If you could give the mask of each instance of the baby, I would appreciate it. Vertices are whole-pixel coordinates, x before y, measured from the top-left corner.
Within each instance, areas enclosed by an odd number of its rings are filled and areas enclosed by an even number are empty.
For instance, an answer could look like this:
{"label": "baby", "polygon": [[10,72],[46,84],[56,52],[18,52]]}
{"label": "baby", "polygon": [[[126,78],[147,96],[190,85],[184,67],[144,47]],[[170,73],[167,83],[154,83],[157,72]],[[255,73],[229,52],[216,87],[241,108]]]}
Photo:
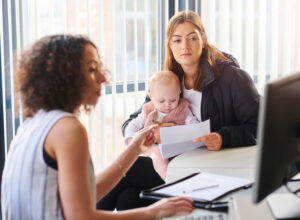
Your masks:
{"label": "baby", "polygon": [[[194,116],[189,108],[189,103],[186,99],[180,98],[181,88],[179,79],[176,74],[170,71],[162,71],[154,74],[151,78],[149,82],[149,96],[151,101],[143,105],[142,111],[137,118],[133,119],[128,125],[125,131],[125,143],[128,144],[133,136],[135,132],[136,132],[144,127],[154,124],[158,124],[167,123],[179,125],[199,123],[196,117]],[[149,149],[146,155],[152,158],[154,167],[157,172],[161,177],[161,178],[165,180],[167,167],[169,160],[167,159],[162,159],[157,145]],[[160,139],[156,141],[160,143]]]}

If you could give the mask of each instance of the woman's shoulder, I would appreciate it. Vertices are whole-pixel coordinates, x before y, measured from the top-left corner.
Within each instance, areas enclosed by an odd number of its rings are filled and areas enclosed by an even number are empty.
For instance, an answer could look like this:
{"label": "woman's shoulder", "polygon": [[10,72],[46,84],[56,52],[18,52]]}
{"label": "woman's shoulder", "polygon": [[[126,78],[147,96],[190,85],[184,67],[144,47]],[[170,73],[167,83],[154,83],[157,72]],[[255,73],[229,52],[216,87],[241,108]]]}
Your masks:
{"label": "woman's shoulder", "polygon": [[237,60],[233,55],[223,52],[221,53],[227,58],[225,59],[218,59],[216,60],[216,64],[218,69],[221,73],[225,71],[228,71],[228,69],[233,69],[237,70],[240,69],[240,66]]}
{"label": "woman's shoulder", "polygon": [[52,138],[57,142],[61,142],[61,143],[75,140],[76,139],[81,139],[86,137],[87,135],[86,130],[83,124],[75,117],[63,117],[57,121],[53,126],[50,131],[48,135],[48,137]]}
{"label": "woman's shoulder", "polygon": [[80,133],[85,132],[85,128],[83,124],[75,117],[63,117],[55,124],[54,128],[58,130],[59,132],[64,133],[66,134],[71,132],[74,133]]}
{"label": "woman's shoulder", "polygon": [[218,68],[220,72],[220,76],[219,80],[228,82],[237,81],[252,81],[251,77],[250,76],[245,70],[241,69],[239,65],[237,60],[231,55],[223,52],[223,54],[228,58],[225,60],[218,60],[217,63]]}
{"label": "woman's shoulder", "polygon": [[87,153],[88,149],[88,138],[86,130],[83,124],[75,117],[62,117],[55,123],[49,132],[46,138],[45,143],[45,148],[49,152],[53,151],[55,156],[56,155],[55,159],[58,160],[59,155],[66,154],[70,154],[70,152],[80,152],[84,155],[84,148]]}

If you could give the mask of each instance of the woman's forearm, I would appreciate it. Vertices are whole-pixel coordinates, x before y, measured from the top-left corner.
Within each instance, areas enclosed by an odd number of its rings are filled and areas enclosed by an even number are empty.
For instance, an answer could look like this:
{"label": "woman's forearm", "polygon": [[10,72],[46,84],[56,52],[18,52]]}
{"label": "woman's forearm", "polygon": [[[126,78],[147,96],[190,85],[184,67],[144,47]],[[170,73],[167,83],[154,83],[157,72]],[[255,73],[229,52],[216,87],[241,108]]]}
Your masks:
{"label": "woman's forearm", "polygon": [[140,208],[131,210],[115,212],[105,211],[94,210],[94,211],[92,214],[88,219],[95,220],[103,219],[108,220],[120,220],[124,219],[137,220],[151,220],[156,219],[156,214],[152,208],[152,210],[146,207],[144,208]]}
{"label": "woman's forearm", "polygon": [[138,146],[134,143],[131,143],[124,151],[122,154],[120,154],[115,161],[103,170],[103,171],[96,175],[97,198],[99,200],[105,196],[121,179],[127,172],[132,165],[136,160],[138,156],[141,152],[140,146]]}

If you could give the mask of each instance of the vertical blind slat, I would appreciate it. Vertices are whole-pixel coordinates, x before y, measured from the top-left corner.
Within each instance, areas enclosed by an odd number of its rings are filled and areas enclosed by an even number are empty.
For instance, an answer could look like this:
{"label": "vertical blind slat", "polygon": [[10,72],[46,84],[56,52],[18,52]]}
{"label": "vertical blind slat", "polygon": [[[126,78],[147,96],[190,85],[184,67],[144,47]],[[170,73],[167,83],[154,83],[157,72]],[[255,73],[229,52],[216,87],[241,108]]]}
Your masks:
{"label": "vertical blind slat", "polygon": [[11,135],[11,137],[14,137],[16,132],[15,121],[15,108],[14,89],[14,59],[13,57],[15,52],[13,50],[18,49],[13,46],[15,35],[13,35],[13,17],[15,13],[12,12],[16,10],[12,8],[12,2],[10,1],[9,0],[7,4],[8,8],[8,17],[9,43],[9,62],[4,65],[8,65],[8,69],[10,77],[9,78],[10,87],[10,91],[7,91],[7,95],[10,95],[10,104],[11,102],[10,111],[10,115],[9,115],[12,131],[10,131]]}
{"label": "vertical blind slat", "polygon": [[149,21],[150,18],[149,13],[150,12],[149,5],[149,1],[147,0],[144,1],[145,9],[145,45],[144,43],[145,47],[145,89],[146,93],[148,90],[149,72],[149,67],[151,56],[150,52],[151,46],[151,29],[150,31],[151,25],[150,27],[151,23]]}
{"label": "vertical blind slat", "polygon": [[126,27],[127,27],[126,23],[127,21],[126,4],[126,0],[122,0],[122,5],[123,17],[122,21],[123,27],[122,31],[123,33],[123,59],[123,72],[124,70],[123,77],[123,107],[124,109],[123,114],[123,118],[126,119],[127,115],[127,105],[128,101],[127,86],[128,83],[127,82],[127,60],[127,31]]}
{"label": "vertical blind slat", "polygon": [[[296,37],[297,32],[296,27],[297,19],[296,21],[297,15],[297,10],[296,12],[297,5],[297,1],[299,0],[292,0],[291,2],[290,11],[290,23],[291,27],[290,49],[291,49],[290,56],[290,70],[289,74],[292,73],[293,69],[294,65],[295,67],[295,62],[297,62],[296,58],[295,60],[296,54],[296,47],[295,49],[296,44],[296,40],[298,40]],[[298,22],[299,24],[299,21]]]}
{"label": "vertical blind slat", "polygon": [[267,17],[266,8],[266,1],[260,1],[258,2],[259,10],[259,18],[258,26],[259,24],[258,41],[258,71],[257,75],[258,81],[258,89],[261,93],[263,90],[263,86],[265,85],[266,73],[266,25],[266,15]]}
{"label": "vertical blind slat", "polygon": [[161,7],[161,0],[156,0],[156,60],[157,58],[156,67],[156,71],[160,70],[161,68],[161,63],[160,61],[162,60],[161,47],[160,47],[162,43],[161,35],[161,22],[162,18]]}
{"label": "vertical blind slat", "polygon": [[189,0],[185,0],[185,11],[188,11],[189,9]]}
{"label": "vertical blind slat", "polygon": [[35,30],[34,34],[35,33],[34,37],[33,42],[35,38],[36,39],[39,39],[40,37],[40,21],[39,23],[40,19],[39,20],[40,12],[40,7],[39,0],[34,0],[34,22]]}
{"label": "vertical blind slat", "polygon": [[281,26],[283,30],[282,31],[283,36],[282,41],[282,59],[283,63],[282,66],[281,71],[283,75],[290,74],[291,72],[291,26],[291,9],[292,11],[291,5],[291,1],[286,1],[285,3],[281,2],[282,11],[283,15],[283,21],[285,25]]}
{"label": "vertical blind slat", "polygon": [[295,27],[296,31],[295,38],[295,56],[294,69],[296,70],[300,70],[300,37],[300,12],[300,1],[296,1],[295,14],[296,14],[295,21]]}
{"label": "vertical blind slat", "polygon": [[[15,7],[16,29],[15,27],[16,34],[15,32],[16,38],[16,54],[17,60],[14,61],[14,65],[17,66],[17,63],[20,58],[21,52],[21,48],[23,47],[22,36],[23,32],[22,27],[23,27],[21,19],[22,13],[22,2],[16,1],[15,2]],[[15,111],[18,112],[18,119],[19,125],[21,125],[23,121],[23,115],[21,106],[21,97],[18,93],[17,98],[18,106],[20,106],[20,108]],[[15,91],[14,92],[15,94]]]}
{"label": "vertical blind slat", "polygon": [[[0,2],[1,15],[1,21],[0,19],[1,25],[1,30],[0,34],[1,38],[0,40],[1,46],[1,74],[2,82],[1,80],[2,86],[2,90],[1,92],[3,96],[2,99],[3,115],[3,125],[4,131],[3,129],[4,137],[4,149],[5,155],[4,159],[6,157],[8,149],[7,131],[6,108],[7,110],[6,101],[6,87],[5,83],[6,79],[5,74],[5,67],[4,46],[5,48],[4,42],[5,38],[4,35],[5,32],[7,36],[7,31],[4,32],[5,28],[7,27],[5,17],[7,20],[8,16],[5,16],[5,13],[7,13],[7,9],[3,8],[5,7],[5,3],[3,0],[1,4]],[[2,19],[3,17],[3,21]]]}
{"label": "vertical blind slat", "polygon": [[[94,116],[95,118],[95,113],[94,108],[92,108],[88,117],[89,117],[88,130],[89,128],[89,146],[90,152],[95,152],[94,146],[94,136],[95,134],[94,129],[95,125],[95,121]],[[87,0],[86,4],[87,8],[87,30],[88,36],[91,36],[91,18],[90,20],[91,9],[90,0]],[[63,20],[66,20],[66,15],[65,13],[65,19]],[[92,153],[92,157],[93,157],[94,153]]]}
{"label": "vertical blind slat", "polygon": [[14,83],[13,68],[14,68],[13,63],[14,63],[13,58],[13,29],[12,25],[13,20],[12,15],[13,17],[12,10],[11,1],[7,1],[6,3],[7,9],[7,30],[8,32],[6,36],[8,41],[8,44],[5,52],[8,59],[3,63],[3,64],[5,68],[5,75],[10,77],[6,77],[5,84],[6,82],[6,87],[4,91],[5,93],[5,100],[9,103],[6,107],[8,108],[6,112],[7,122],[6,126],[7,130],[7,140],[9,141],[14,137],[15,133],[15,126],[14,97],[14,92],[13,87],[14,89],[13,81]]}
{"label": "vertical blind slat", "polygon": [[201,10],[202,19],[203,21],[206,32],[208,38],[208,42],[209,42],[213,45],[215,45],[216,41],[216,35],[215,18],[216,20],[215,11],[215,0],[204,0],[203,3]]}
{"label": "vertical blind slat", "polygon": [[135,105],[135,109],[139,108],[138,107],[137,99],[138,87],[138,72],[139,74],[138,65],[138,39],[137,32],[138,26],[137,21],[138,23],[137,10],[137,0],[134,0],[134,62],[135,66],[134,83],[134,89]]}
{"label": "vertical blind slat", "polygon": [[65,1],[61,1],[62,7],[62,11],[61,15],[63,27],[62,26],[63,33],[66,33],[67,31],[67,0],[63,0]]}
{"label": "vertical blind slat", "polygon": [[178,13],[179,9],[179,0],[175,0],[175,13]]}
{"label": "vertical blind slat", "polygon": [[90,0],[88,0],[86,1],[87,7],[87,25],[88,23],[87,30],[87,35],[90,36],[91,36],[91,16],[92,12],[91,9],[91,5]]}
{"label": "vertical blind slat", "polygon": [[254,18],[253,20],[254,12],[254,2],[252,1],[246,1],[245,4],[245,17],[246,15],[245,24],[245,38],[244,46],[245,50],[244,51],[243,50],[245,59],[244,60],[244,66],[247,71],[252,77],[253,79],[254,73]]}
{"label": "vertical blind slat", "polygon": [[[106,137],[106,132],[105,134],[106,128],[106,110],[105,106],[106,100],[105,86],[102,86],[101,96],[99,105],[101,109],[100,110],[101,123],[100,126],[101,132],[100,130],[101,150],[101,168],[104,168],[107,163],[107,149],[106,142],[107,144]],[[99,33],[100,43],[100,51],[102,62],[104,59],[105,54],[104,45],[104,9],[103,11],[104,5],[103,0],[99,0],[99,14],[100,12],[99,18],[100,20],[99,25],[100,35]]]}
{"label": "vertical blind slat", "polygon": [[278,76],[278,33],[279,35],[278,29],[278,25],[279,25],[278,21],[279,17],[278,18],[279,13],[278,5],[278,0],[272,0],[271,11],[271,34],[270,38],[271,42],[270,49],[270,80],[273,80],[277,78]]}
{"label": "vertical blind slat", "polygon": [[75,14],[78,16],[75,16],[75,33],[80,33],[81,30],[80,25],[81,27],[80,22],[81,18],[80,13],[81,15],[80,10],[80,0],[76,0],[75,3]]}
{"label": "vertical blind slat", "polygon": [[113,157],[116,158],[117,154],[117,130],[116,115],[117,117],[116,110],[116,64],[116,36],[116,17],[115,8],[116,10],[115,4],[115,0],[110,1],[112,2],[111,7],[112,5],[112,58],[111,56],[112,62],[112,71],[113,75],[112,92],[112,127],[113,147]]}
{"label": "vertical blind slat", "polygon": [[[164,22],[162,23],[167,24],[168,23],[169,17],[169,1],[164,1],[164,9],[165,13]],[[166,28],[164,28],[164,36],[166,36]]]}
{"label": "vertical blind slat", "polygon": [[219,32],[219,48],[224,51],[227,52],[229,51],[229,47],[230,27],[229,23],[230,1],[228,0],[222,0],[220,1],[219,2],[219,19],[218,17],[219,23],[219,28],[218,26]]}
{"label": "vertical blind slat", "polygon": [[231,42],[231,49],[233,56],[235,56],[241,66],[243,66],[242,59],[242,40],[243,36],[242,27],[242,18],[241,20],[242,14],[242,2],[239,0],[232,0],[232,5],[231,32],[232,39]]}
{"label": "vertical blind slat", "polygon": [[49,30],[49,34],[53,34],[54,32],[54,6],[53,8],[54,1],[48,1],[48,18]]}

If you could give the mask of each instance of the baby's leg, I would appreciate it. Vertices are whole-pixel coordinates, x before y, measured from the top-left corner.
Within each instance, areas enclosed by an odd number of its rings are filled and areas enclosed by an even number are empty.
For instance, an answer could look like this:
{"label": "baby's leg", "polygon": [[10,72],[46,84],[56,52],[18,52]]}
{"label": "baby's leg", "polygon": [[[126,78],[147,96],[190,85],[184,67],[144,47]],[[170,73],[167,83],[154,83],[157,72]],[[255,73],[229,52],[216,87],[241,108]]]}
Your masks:
{"label": "baby's leg", "polygon": [[167,171],[167,168],[169,161],[168,159],[163,159],[161,156],[161,154],[158,145],[155,145],[149,149],[146,154],[151,158],[152,158],[154,168],[156,171],[160,176],[163,180],[165,180]]}

